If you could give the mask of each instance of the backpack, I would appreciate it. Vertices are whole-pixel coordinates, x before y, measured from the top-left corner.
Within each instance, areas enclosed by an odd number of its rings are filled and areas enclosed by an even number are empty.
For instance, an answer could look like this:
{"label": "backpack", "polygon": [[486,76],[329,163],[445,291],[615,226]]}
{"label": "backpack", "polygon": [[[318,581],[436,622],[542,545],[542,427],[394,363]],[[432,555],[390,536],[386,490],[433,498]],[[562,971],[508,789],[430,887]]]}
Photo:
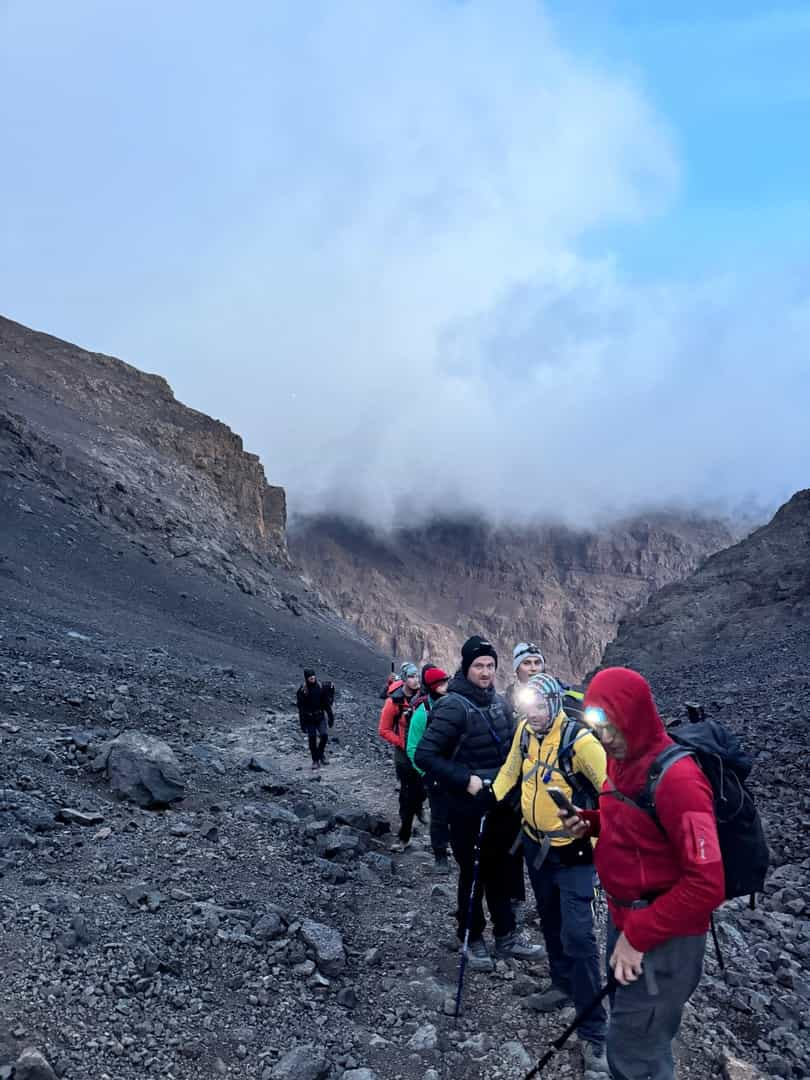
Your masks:
{"label": "backpack", "polygon": [[563,695],[563,709],[567,716],[573,720],[577,721],[584,726],[584,700],[585,694],[583,690],[561,684]]}
{"label": "backpack", "polygon": [[322,696],[322,700],[330,707],[334,704],[336,692],[336,689],[334,683],[330,681],[326,681],[321,684]]}
{"label": "backpack", "polygon": [[[575,718],[567,715],[562,725],[557,759],[553,766],[561,773],[574,794],[579,797],[579,803],[583,809],[592,809],[598,806],[599,793],[587,777],[574,770],[575,744],[583,735],[590,733],[590,729]],[[522,759],[527,757],[530,740],[530,729],[524,724],[521,734],[520,747]],[[539,768],[544,767],[540,763]]]}
{"label": "backpack", "polygon": [[656,812],[655,797],[658,784],[671,766],[685,757],[692,757],[703,771],[712,787],[717,828],[725,876],[725,899],[748,895],[753,908],[755,892],[762,892],[769,863],[769,852],[761,820],[752,795],[745,783],[753,764],[737,737],[716,720],[703,720],[688,725],[681,731],[668,731],[675,744],[662,751],[652,763],[644,789],[638,799],[625,799],[650,816],[659,828],[664,831]]}
{"label": "backpack", "polygon": [[414,710],[413,705],[411,701],[406,701],[403,694],[401,698],[396,698],[393,694],[391,696],[398,708],[398,712],[392,722],[392,730],[398,736],[400,732],[400,726],[404,719],[406,723],[406,734],[407,732],[407,725]]}

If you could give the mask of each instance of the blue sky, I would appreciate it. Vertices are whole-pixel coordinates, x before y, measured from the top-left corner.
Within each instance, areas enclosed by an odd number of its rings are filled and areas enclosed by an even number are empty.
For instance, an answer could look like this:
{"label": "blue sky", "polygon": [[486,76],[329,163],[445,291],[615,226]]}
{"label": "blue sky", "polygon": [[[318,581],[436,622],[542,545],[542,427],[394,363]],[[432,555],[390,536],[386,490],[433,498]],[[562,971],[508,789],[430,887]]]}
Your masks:
{"label": "blue sky", "polygon": [[640,272],[686,274],[736,266],[739,259],[763,260],[776,267],[807,257],[810,226],[810,140],[806,136],[810,106],[810,3],[774,4],[741,0],[717,0],[710,4],[695,2],[621,2],[590,0],[557,0],[548,7],[563,39],[592,62],[622,71],[635,80],[672,128],[683,170],[681,189],[667,212],[630,237],[614,231],[605,234],[604,244],[621,253],[626,266]]}
{"label": "blue sky", "polygon": [[507,519],[539,514],[576,520],[651,505],[772,506],[808,481],[810,153],[810,4],[572,1],[452,2],[448,0],[315,0],[311,2],[107,0],[7,0],[0,8],[0,97],[4,166],[0,174],[0,310],[12,318],[166,375],[180,398],[229,422],[262,457],[271,480],[286,484],[293,509],[348,508],[383,521],[421,509],[473,507]]}

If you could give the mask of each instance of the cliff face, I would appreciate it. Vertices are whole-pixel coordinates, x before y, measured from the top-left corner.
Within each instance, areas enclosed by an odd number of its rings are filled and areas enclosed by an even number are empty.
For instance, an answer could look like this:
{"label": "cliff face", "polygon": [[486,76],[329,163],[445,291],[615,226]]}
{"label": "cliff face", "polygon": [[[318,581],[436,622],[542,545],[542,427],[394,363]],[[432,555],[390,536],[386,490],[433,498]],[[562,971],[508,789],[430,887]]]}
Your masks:
{"label": "cliff face", "polygon": [[457,663],[460,644],[469,633],[482,629],[496,642],[506,668],[514,642],[534,639],[544,649],[549,667],[562,677],[577,679],[596,664],[622,616],[644,604],[653,591],[690,573],[708,554],[732,542],[730,531],[717,522],[662,515],[615,525],[600,532],[579,532],[557,527],[496,528],[477,521],[437,521],[425,527],[380,534],[358,522],[330,517],[313,518],[294,523],[289,534],[290,552],[308,579],[338,612],[396,658],[432,659],[452,668]]}
{"label": "cliff face", "polygon": [[245,452],[240,438],[225,425],[179,403],[164,378],[142,372],[114,358],[88,351],[0,318],[0,466],[10,474],[26,472],[61,498],[103,518],[109,525],[176,558],[187,557],[200,566],[232,579],[249,593],[260,586],[265,568],[288,565],[284,489],[268,485],[258,456]]}

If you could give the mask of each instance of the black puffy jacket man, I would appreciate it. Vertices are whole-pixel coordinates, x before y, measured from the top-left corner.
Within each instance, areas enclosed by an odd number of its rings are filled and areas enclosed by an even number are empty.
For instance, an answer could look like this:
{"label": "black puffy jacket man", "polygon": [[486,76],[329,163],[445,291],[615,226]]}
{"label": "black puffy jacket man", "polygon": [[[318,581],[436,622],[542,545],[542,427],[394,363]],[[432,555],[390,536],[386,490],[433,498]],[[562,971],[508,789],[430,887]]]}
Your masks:
{"label": "black puffy jacket man", "polygon": [[[507,757],[515,726],[510,709],[494,689],[498,655],[490,642],[476,634],[463,645],[460,672],[451,680],[447,694],[434,705],[430,724],[416,749],[415,765],[442,784],[448,795],[451,850],[459,866],[457,931],[460,941],[465,937],[474,873],[475,849],[482,816],[490,804],[480,797],[482,779],[494,779]],[[495,935],[496,956],[533,959],[543,954],[542,947],[524,945],[517,938],[511,900],[516,858],[509,852],[520,830],[520,817],[512,807],[499,803],[487,813],[481,844],[480,868],[471,911],[469,953],[470,966],[477,970],[492,970],[493,963],[483,937],[486,921],[483,909],[484,895]]]}
{"label": "black puffy jacket man", "polygon": [[305,682],[297,690],[297,704],[301,729],[307,735],[313,769],[319,768],[324,759],[324,754],[328,739],[328,728],[334,724],[332,705],[334,698],[334,688],[331,683],[320,684],[313,669],[304,669]]}

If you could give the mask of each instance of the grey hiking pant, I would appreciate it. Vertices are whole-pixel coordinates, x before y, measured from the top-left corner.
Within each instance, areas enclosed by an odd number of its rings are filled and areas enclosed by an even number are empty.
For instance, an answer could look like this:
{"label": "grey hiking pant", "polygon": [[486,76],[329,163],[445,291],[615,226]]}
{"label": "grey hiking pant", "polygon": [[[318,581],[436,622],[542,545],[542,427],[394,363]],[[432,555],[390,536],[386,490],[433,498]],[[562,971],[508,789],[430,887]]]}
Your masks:
{"label": "grey hiking pant", "polygon": [[[673,938],[644,955],[644,971],[638,980],[626,986],[618,986],[613,996],[607,1036],[607,1058],[613,1080],[675,1080],[672,1043],[679,1029],[684,1006],[698,985],[702,972],[706,935]],[[608,928],[607,945],[608,962],[619,934],[611,921]]]}

